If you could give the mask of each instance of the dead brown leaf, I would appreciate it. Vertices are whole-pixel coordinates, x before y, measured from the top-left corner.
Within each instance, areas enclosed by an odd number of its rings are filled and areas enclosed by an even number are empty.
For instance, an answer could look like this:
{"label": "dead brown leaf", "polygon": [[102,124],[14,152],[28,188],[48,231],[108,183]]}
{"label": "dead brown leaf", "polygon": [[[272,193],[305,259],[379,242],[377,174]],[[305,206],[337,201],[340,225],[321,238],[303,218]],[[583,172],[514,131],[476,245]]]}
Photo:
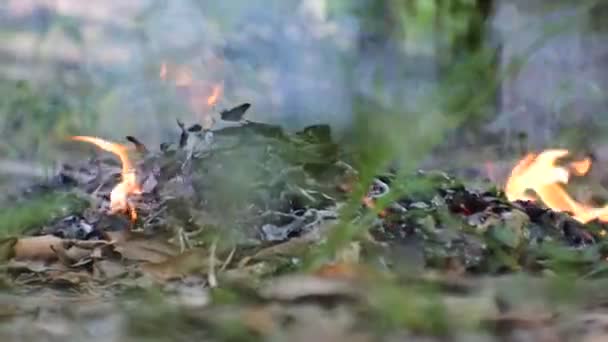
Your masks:
{"label": "dead brown leaf", "polygon": [[63,239],[50,235],[42,235],[44,236],[27,237],[18,239],[14,246],[14,258],[17,260],[46,260],[48,261],[57,260],[58,257],[56,251],[64,251],[64,243]]}
{"label": "dead brown leaf", "polygon": [[302,254],[311,244],[317,240],[313,235],[309,234],[301,237],[291,239],[283,243],[278,244],[259,250],[258,252],[251,256],[246,257],[240,260],[239,267],[245,267],[250,261],[260,261],[267,260],[273,257],[280,256],[297,256]]}
{"label": "dead brown leaf", "polygon": [[178,254],[178,248],[164,240],[157,238],[150,237],[140,233],[125,231],[113,232],[108,233],[108,237],[112,240],[114,251],[118,253],[125,259],[135,261],[155,263],[161,263],[166,261]]}
{"label": "dead brown leaf", "polygon": [[59,268],[63,269],[66,267],[61,264],[56,262],[53,264],[40,260],[13,260],[15,259],[9,261],[6,265],[8,270],[13,273],[29,272],[36,273],[41,273],[51,269],[59,267]]}
{"label": "dead brown leaf", "polygon": [[81,266],[90,262],[96,257],[101,257],[103,248],[108,245],[108,241],[66,240],[64,243],[64,248],[69,245],[69,247],[57,253],[61,260],[68,265],[74,267]]}
{"label": "dead brown leaf", "polygon": [[96,279],[101,279],[105,280],[118,278],[128,273],[126,267],[118,262],[110,260],[96,260],[93,265],[93,277]]}
{"label": "dead brown leaf", "polygon": [[173,257],[171,257],[162,262],[155,263],[153,262],[149,262],[141,265],[141,270],[160,281],[167,281],[173,279],[177,279],[189,275],[197,273],[204,274],[208,271],[208,263],[209,259],[207,253],[199,249],[192,249]]}
{"label": "dead brown leaf", "polygon": [[[13,255],[15,260],[33,260],[52,261],[59,260],[67,266],[73,266],[74,264],[81,263],[83,259],[89,258],[96,247],[107,245],[107,241],[90,241],[62,239],[52,235],[44,235],[42,236],[26,237],[17,239],[13,247]],[[6,255],[10,255],[10,251],[6,251]]]}
{"label": "dead brown leaf", "polygon": [[0,240],[0,262],[4,262],[9,260],[14,257],[15,253],[14,247],[18,240],[16,237],[9,237],[11,238],[7,238]]}
{"label": "dead brown leaf", "polygon": [[[84,258],[89,253],[82,255],[82,253],[76,253],[72,256],[79,259],[73,259],[68,255],[66,250],[62,248],[56,250],[55,247],[51,246],[51,249],[56,253],[56,257],[58,258],[60,262],[67,266],[71,266],[73,264],[78,260],[82,259],[77,257],[81,257]],[[78,252],[81,252],[80,248]]]}
{"label": "dead brown leaf", "polygon": [[59,285],[76,286],[87,282],[91,280],[91,274],[86,271],[51,271],[46,273],[49,278],[49,281],[54,284]]}

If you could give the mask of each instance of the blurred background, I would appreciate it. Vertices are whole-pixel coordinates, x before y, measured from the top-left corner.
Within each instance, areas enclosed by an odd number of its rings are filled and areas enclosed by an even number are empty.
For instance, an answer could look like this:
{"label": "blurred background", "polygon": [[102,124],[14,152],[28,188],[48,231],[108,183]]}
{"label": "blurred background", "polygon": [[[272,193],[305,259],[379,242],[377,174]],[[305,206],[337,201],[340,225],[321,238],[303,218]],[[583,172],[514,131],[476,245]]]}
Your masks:
{"label": "blurred background", "polygon": [[608,3],[602,1],[513,0],[279,0],[224,1],[168,0],[4,0],[0,1],[0,182],[12,185],[49,174],[57,164],[75,157],[65,139],[72,134],[95,135],[118,141],[131,134],[153,147],[177,135],[176,117],[188,123],[201,122],[212,113],[249,101],[252,105],[247,119],[280,125],[289,131],[320,123],[331,124],[334,138],[379,148],[390,147],[393,159],[404,161],[411,167],[434,167],[471,173],[502,182],[513,162],[526,150],[561,147],[594,152],[600,163],[608,158],[608,115]]}

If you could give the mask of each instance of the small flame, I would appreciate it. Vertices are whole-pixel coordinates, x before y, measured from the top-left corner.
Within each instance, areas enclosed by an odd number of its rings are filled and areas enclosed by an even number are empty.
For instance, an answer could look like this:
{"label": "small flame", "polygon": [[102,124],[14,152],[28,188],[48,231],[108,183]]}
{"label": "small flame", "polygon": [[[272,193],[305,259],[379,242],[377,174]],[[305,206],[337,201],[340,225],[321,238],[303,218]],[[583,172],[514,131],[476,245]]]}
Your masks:
{"label": "small flame", "polygon": [[216,104],[218,100],[222,93],[223,87],[221,84],[217,84],[213,86],[212,90],[212,94],[208,97],[207,101],[207,105],[211,107],[212,106]]}
{"label": "small flame", "polygon": [[588,157],[580,161],[575,161],[570,163],[570,168],[575,175],[580,176],[587,174],[590,168],[592,163],[591,158]]}
{"label": "small flame", "polygon": [[142,190],[137,182],[135,169],[131,161],[128,156],[128,148],[123,145],[107,141],[100,138],[87,136],[72,136],[72,140],[91,143],[104,150],[112,153],[118,156],[122,164],[121,177],[121,182],[114,187],[110,194],[110,211],[112,214],[122,212],[128,214],[133,222],[137,219],[137,214],[135,210],[129,203],[129,196],[141,194]]}
{"label": "small flame", "polygon": [[592,162],[590,158],[586,158],[580,161],[571,162],[565,167],[556,165],[558,159],[562,158],[569,154],[568,150],[556,149],[558,150],[547,150],[539,154],[529,153],[513,168],[510,176],[506,183],[505,192],[509,201],[522,200],[534,201],[535,199],[526,193],[530,190],[534,191],[543,203],[553,210],[570,213],[579,222],[584,223],[597,219],[608,223],[608,206],[597,208],[591,207],[577,201],[569,195],[563,186],[568,183],[571,173],[578,175],[585,175],[590,169]]}
{"label": "small flame", "polygon": [[177,88],[190,88],[190,91],[187,92],[188,96],[197,97],[202,95],[205,96],[206,104],[210,107],[216,104],[221,96],[223,91],[223,83],[216,83],[210,86],[210,83],[195,79],[193,71],[188,65],[177,65],[168,63],[163,61],[160,66],[159,76],[161,80],[172,82]]}
{"label": "small flame", "polygon": [[214,82],[195,79],[193,69],[186,65],[180,65],[168,63],[163,61],[160,66],[160,70],[159,75],[161,80],[170,82],[178,89],[181,96],[186,100],[191,111],[197,114],[204,128],[208,129],[212,127],[214,123],[211,110],[218,102],[222,95],[223,91],[223,82]]}

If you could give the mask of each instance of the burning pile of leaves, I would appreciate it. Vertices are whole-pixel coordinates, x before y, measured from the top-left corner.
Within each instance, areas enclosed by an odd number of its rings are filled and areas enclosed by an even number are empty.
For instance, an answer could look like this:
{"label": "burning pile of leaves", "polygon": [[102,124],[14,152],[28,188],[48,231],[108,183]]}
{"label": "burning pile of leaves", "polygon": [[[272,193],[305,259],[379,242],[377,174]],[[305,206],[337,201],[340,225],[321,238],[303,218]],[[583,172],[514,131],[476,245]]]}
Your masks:
{"label": "burning pile of leaves", "polygon": [[[356,213],[347,220],[341,215],[356,187],[358,172],[345,161],[349,158],[332,140],[329,126],[315,125],[290,135],[277,126],[242,120],[249,103],[221,112],[221,119],[235,124],[216,130],[177,122],[175,143],[163,143],[156,152],[134,137],[127,137],[125,145],[90,136],[72,136],[73,143],[88,144],[102,152],[78,164],[66,165],[48,182],[18,195],[16,209],[31,198],[62,199],[46,220],[24,223],[20,233],[2,240],[0,247],[6,286],[30,290],[54,285],[87,293],[151,287],[189,289],[187,303],[207,307],[209,302],[222,304],[218,312],[198,314],[188,311],[179,314],[217,328],[219,314],[240,322],[245,332],[267,337],[286,327],[290,316],[318,326],[320,317],[337,315],[323,306],[356,308],[342,318],[340,340],[346,336],[368,340],[369,336],[354,333],[358,321],[377,329],[386,324],[397,327],[396,337],[416,333],[447,334],[459,315],[456,307],[443,301],[436,302],[435,291],[418,299],[423,283],[450,293],[476,294],[480,287],[470,281],[471,277],[524,270],[537,274],[569,268],[589,278],[605,272],[604,209],[578,203],[562,189],[571,174],[584,175],[591,165],[590,158],[556,167],[556,160],[567,155],[567,151],[552,151],[527,156],[514,169],[504,191],[495,188],[473,189],[442,172],[420,172],[404,176],[391,172],[375,177],[362,201],[356,200]],[[494,294],[479,316],[468,318],[496,327],[544,327],[557,324],[552,315],[515,320],[512,309],[495,303]],[[364,225],[365,232],[326,258],[313,258],[341,225]],[[224,311],[226,295],[246,307],[236,315]],[[404,311],[394,312],[387,308],[390,301],[398,301]],[[447,317],[427,318],[445,305]],[[205,289],[215,289],[211,299],[199,294]],[[531,189],[540,197],[540,202],[526,193]],[[290,327],[300,334],[306,324]],[[312,302],[322,306],[302,306]]]}
{"label": "burning pile of leaves", "polygon": [[[258,248],[266,243],[275,243],[311,232],[326,221],[336,219],[335,207],[341,194],[333,185],[352,170],[339,162],[337,146],[332,143],[328,126],[313,126],[289,136],[279,127],[246,121],[234,126],[214,131],[203,129],[198,123],[189,127],[178,121],[179,134],[174,144],[164,143],[155,153],[134,137],[126,137],[127,143],[121,144],[90,136],[74,136],[71,140],[90,144],[103,152],[100,156],[76,165],[64,165],[58,174],[47,183],[35,187],[20,196],[28,199],[53,195],[69,199],[63,210],[67,216],[56,215],[36,227],[30,227],[28,236],[6,238],[3,243],[3,257],[18,283],[37,283],[68,282],[76,285],[88,281],[98,281],[142,272],[163,280],[178,278],[187,273],[207,274],[211,236],[224,238],[218,243],[230,250],[217,250],[218,255],[228,253],[217,266],[229,267],[238,247]],[[220,113],[223,120],[237,121],[250,106],[245,104]],[[185,270],[174,264],[183,262],[184,258],[195,261]]]}

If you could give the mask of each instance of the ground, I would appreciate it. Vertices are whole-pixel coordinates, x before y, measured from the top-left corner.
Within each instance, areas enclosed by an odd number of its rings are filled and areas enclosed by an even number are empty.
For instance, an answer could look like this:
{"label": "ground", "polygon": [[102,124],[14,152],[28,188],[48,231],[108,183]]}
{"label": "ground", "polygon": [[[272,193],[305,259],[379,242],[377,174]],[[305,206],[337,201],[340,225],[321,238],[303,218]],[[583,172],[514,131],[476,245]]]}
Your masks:
{"label": "ground", "polygon": [[204,339],[215,340],[372,340],[469,341],[592,341],[605,335],[602,287],[606,253],[600,222],[583,225],[568,216],[529,202],[510,202],[489,182],[465,184],[440,171],[402,173],[392,169],[365,180],[345,147],[332,142],[328,126],[313,126],[292,135],[273,125],[246,122],[209,132],[197,127],[176,126],[175,143],[165,143],[160,151],[139,142],[131,151],[143,192],[129,198],[139,217],[131,223],[128,213],[110,213],[109,193],[120,180],[121,168],[115,157],[107,153],[75,165],[65,165],[50,181],[14,194],[12,204],[2,212],[9,235],[2,241],[4,308],[0,334],[4,339],[39,340],[155,341]]}

